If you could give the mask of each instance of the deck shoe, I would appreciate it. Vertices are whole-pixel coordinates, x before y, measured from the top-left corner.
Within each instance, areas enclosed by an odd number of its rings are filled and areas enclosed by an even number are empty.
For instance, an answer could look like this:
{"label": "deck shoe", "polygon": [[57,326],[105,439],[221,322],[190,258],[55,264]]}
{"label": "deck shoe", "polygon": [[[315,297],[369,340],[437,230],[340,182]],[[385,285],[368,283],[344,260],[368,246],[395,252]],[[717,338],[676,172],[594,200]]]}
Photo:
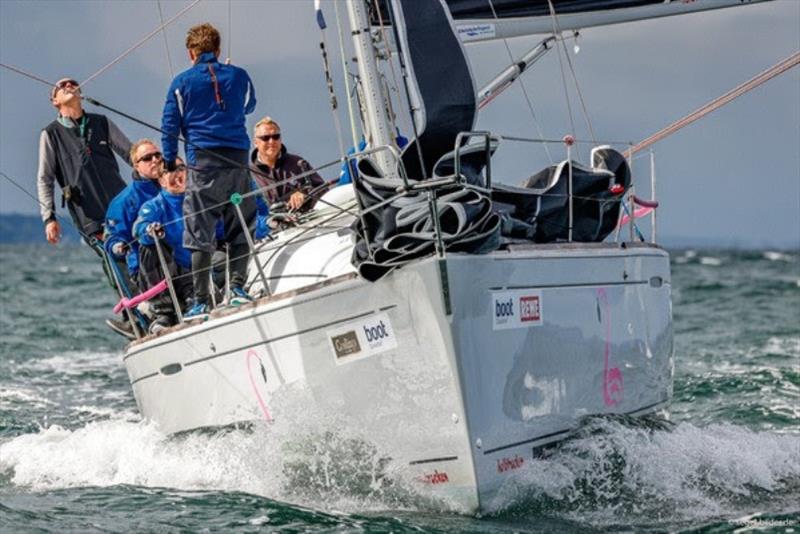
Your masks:
{"label": "deck shoe", "polygon": [[132,340],[136,337],[132,327],[129,322],[113,319],[106,319],[105,322],[107,326],[115,332],[127,338]]}
{"label": "deck shoe", "polygon": [[233,286],[230,291],[231,295],[229,302],[231,306],[240,306],[254,301],[253,297],[252,297],[242,288],[238,286]]}
{"label": "deck shoe", "polygon": [[207,303],[200,301],[195,303],[184,315],[184,320],[207,320],[209,316],[209,307]]}
{"label": "deck shoe", "polygon": [[149,334],[156,335],[170,327],[172,324],[169,317],[165,316],[157,316],[151,323],[148,329]]}

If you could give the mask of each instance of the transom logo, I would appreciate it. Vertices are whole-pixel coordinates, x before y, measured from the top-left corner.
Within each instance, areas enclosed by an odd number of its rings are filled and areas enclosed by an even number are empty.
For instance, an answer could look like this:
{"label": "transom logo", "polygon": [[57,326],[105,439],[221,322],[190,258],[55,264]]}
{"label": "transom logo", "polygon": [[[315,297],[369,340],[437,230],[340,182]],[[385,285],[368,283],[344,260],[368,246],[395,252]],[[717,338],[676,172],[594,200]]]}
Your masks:
{"label": "transom logo", "polygon": [[493,330],[525,328],[542,324],[542,296],[540,290],[523,289],[497,292],[491,293]]}

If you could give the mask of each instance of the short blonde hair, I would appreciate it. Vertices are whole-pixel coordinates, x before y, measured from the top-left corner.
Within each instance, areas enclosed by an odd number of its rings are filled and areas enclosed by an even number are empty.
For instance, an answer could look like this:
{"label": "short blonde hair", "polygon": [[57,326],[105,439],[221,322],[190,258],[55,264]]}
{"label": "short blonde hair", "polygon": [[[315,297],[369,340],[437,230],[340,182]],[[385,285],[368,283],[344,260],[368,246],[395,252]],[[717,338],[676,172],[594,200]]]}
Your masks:
{"label": "short blonde hair", "polygon": [[278,131],[282,131],[280,125],[274,119],[269,116],[266,116],[260,120],[255,124],[254,129],[254,134],[260,126],[274,126]]}
{"label": "short blonde hair", "polygon": [[145,144],[150,144],[157,148],[159,147],[155,142],[149,139],[144,138],[137,141],[131,145],[131,148],[129,153],[131,164],[134,165],[137,163],[136,158],[136,154],[139,147]]}
{"label": "short blonde hair", "polygon": [[207,22],[193,27],[188,30],[185,42],[186,49],[194,51],[197,55],[207,52],[216,52],[220,50],[220,44],[221,40],[219,31]]}

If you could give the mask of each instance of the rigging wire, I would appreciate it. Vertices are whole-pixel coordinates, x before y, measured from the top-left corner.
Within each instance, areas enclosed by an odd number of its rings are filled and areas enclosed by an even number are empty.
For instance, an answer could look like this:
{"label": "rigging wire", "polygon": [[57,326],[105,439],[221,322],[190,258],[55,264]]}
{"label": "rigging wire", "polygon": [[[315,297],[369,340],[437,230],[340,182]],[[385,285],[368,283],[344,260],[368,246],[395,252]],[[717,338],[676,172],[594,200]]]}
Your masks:
{"label": "rigging wire", "polygon": [[161,3],[161,0],[157,0],[157,4],[162,33],[164,38],[164,42],[170,75],[170,78],[174,78],[174,70],[169,47],[163,15]]}
{"label": "rigging wire", "polygon": [[228,33],[227,53],[226,64],[230,64],[232,56],[232,1],[228,0]]}
{"label": "rigging wire", "polygon": [[661,140],[675,132],[723,106],[745,93],[759,86],[767,81],[800,64],[800,52],[796,52],[780,62],[713,100],[640,142],[632,146],[626,154],[627,157]]}
{"label": "rigging wire", "polygon": [[[380,7],[377,0],[374,0],[374,7],[377,13],[379,22],[379,27],[383,41],[387,51],[387,63],[389,64],[392,81],[392,88],[398,95],[398,101],[400,100],[399,87],[395,70],[394,64],[391,57],[391,52]],[[389,101],[389,106],[391,109],[391,99],[387,91],[387,98]],[[393,121],[395,121],[394,111],[391,111]],[[405,122],[408,120],[404,114],[401,114]],[[409,127],[406,131],[410,131]],[[397,128],[396,123],[394,128]]]}
{"label": "rigging wire", "polygon": [[[539,137],[543,139],[544,135],[537,117],[533,105],[521,76],[520,74],[519,83],[529,110],[532,120],[537,130]],[[515,61],[506,37],[502,39],[505,46],[510,62],[514,63]],[[543,148],[551,165],[555,163],[547,145],[548,144],[542,144]],[[498,20],[498,16],[495,9],[493,0],[488,0],[492,12],[495,20]]]}
{"label": "rigging wire", "polygon": [[343,27],[340,19],[339,8],[339,2],[335,0],[334,5],[341,60],[343,72],[350,125],[353,145],[356,150],[358,146],[358,138],[354,112],[352,102],[352,98],[349,79],[350,75],[348,68],[344,45]]}
{"label": "rigging wire", "polygon": [[195,0],[191,4],[187,6],[167,21],[149,33],[119,56],[90,76],[83,81],[80,85],[83,86],[95,78],[120,61],[135,50],[144,44],[155,35],[172,23],[200,2],[200,0]]}
{"label": "rigging wire", "polygon": [[411,100],[411,93],[408,69],[401,48],[401,41],[397,22],[394,18],[393,8],[388,9],[389,21],[392,27],[395,39],[400,67],[401,75],[404,82],[406,101],[410,117],[410,123],[412,127],[414,138],[413,144],[416,150],[422,174],[421,180],[428,179],[421,146],[419,142],[419,134],[414,114],[417,109],[415,109]]}
{"label": "rigging wire", "polygon": [[[576,90],[582,110],[592,140],[596,138],[593,128],[582,93],[570,56],[566,48],[566,44],[564,39],[561,40],[562,47]],[[558,18],[552,0],[548,0],[548,3],[553,24],[554,31],[559,35],[562,33],[558,24]],[[562,78],[564,78],[563,68],[563,64],[561,64],[562,72]],[[566,91],[566,80],[564,79],[565,93]],[[559,53],[559,62],[561,63],[561,57]],[[573,135],[575,134],[573,125]],[[572,122],[572,115],[570,119]]]}
{"label": "rigging wire", "polygon": [[338,142],[340,155],[345,156],[345,151],[341,123],[338,114],[338,101],[335,93],[334,82],[332,75],[328,58],[327,47],[327,42],[325,34],[326,25],[320,4],[320,0],[315,0],[315,8],[317,15],[317,22],[320,29],[320,49],[325,77],[326,84],[329,95],[329,101],[330,105]]}

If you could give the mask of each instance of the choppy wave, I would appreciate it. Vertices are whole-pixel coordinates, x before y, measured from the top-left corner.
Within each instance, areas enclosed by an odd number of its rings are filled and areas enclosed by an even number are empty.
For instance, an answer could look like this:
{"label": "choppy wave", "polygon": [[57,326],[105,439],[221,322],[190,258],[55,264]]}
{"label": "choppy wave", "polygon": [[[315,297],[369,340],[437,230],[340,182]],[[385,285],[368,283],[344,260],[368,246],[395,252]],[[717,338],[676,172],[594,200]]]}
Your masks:
{"label": "choppy wave", "polygon": [[[495,518],[543,516],[570,521],[578,520],[599,526],[664,518],[665,524],[739,517],[743,501],[760,512],[783,513],[792,509],[792,499],[800,488],[800,435],[756,432],[732,424],[716,424],[701,428],[684,422],[670,429],[646,429],[601,419],[594,421],[547,458],[536,460],[505,486],[492,506]],[[240,492],[332,512],[351,514],[403,509],[430,512],[430,503],[399,487],[390,490],[353,482],[369,474],[372,459],[350,451],[349,456],[335,443],[314,443],[314,457],[304,458],[302,483],[297,481],[297,439],[267,425],[214,433],[197,432],[175,437],[164,436],[152,424],[115,420],[88,424],[72,431],[54,425],[35,434],[22,435],[0,444],[0,471],[15,485],[34,492],[83,487],[131,486],[189,491]],[[322,474],[325,457],[336,462],[336,469]],[[316,485],[306,477],[315,471],[319,476]]]}

